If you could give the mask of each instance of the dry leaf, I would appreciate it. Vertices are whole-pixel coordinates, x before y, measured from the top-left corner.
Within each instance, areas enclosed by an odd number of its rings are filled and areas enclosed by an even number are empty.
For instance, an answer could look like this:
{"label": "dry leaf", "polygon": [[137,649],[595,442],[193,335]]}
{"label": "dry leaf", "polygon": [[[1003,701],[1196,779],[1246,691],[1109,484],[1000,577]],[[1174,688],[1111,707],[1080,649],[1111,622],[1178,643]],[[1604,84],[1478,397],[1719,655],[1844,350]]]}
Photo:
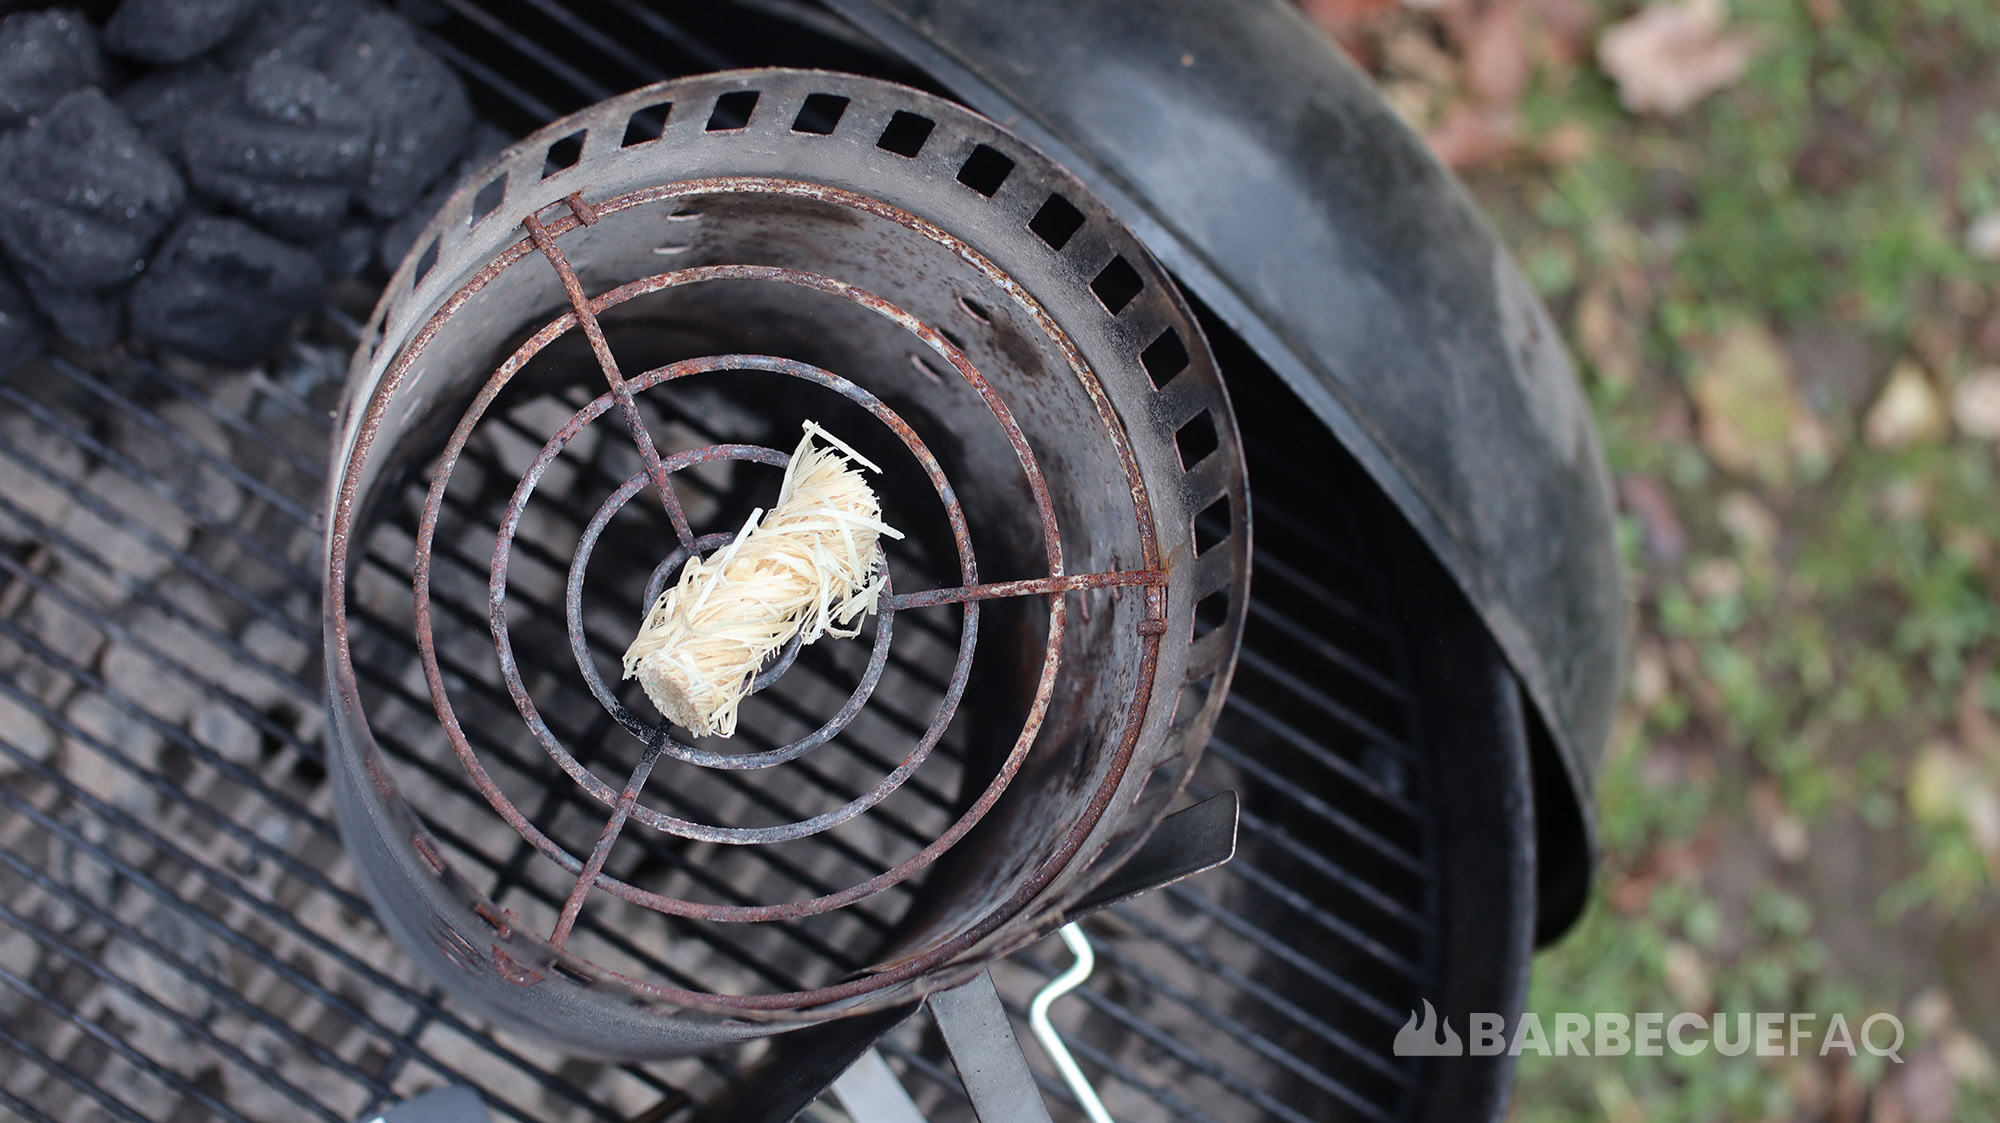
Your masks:
{"label": "dry leaf", "polygon": [[1443,49],[1425,24],[1399,21],[1384,32],[1382,51],[1385,69],[1434,86],[1448,87],[1456,80],[1457,64],[1455,59]]}
{"label": "dry leaf", "polygon": [[2000,878],[2000,796],[1990,781],[1982,784],[1976,784],[1964,793],[1963,817],[1974,844],[1986,861],[1991,877]]}
{"label": "dry leaf", "polygon": [[1732,560],[1719,558],[1706,560],[1697,565],[1689,576],[1687,587],[1699,597],[1706,600],[1716,600],[1735,597],[1743,591],[1745,577],[1742,567]]}
{"label": "dry leaf", "polygon": [[1512,151],[1517,137],[1518,120],[1512,109],[1496,109],[1460,100],[1447,108],[1438,124],[1425,135],[1426,142],[1436,157],[1449,167],[1460,170],[1494,162]]}
{"label": "dry leaf", "polygon": [[1961,804],[1961,794],[1967,785],[1976,782],[1976,773],[1969,760],[1949,745],[1934,743],[1921,750],[1906,777],[1906,795],[1912,812],[1922,821],[1945,821],[1955,816]]}
{"label": "dry leaf", "polygon": [[1809,850],[1809,837],[1804,824],[1791,812],[1774,782],[1767,779],[1755,783],[1750,790],[1750,804],[1756,825],[1775,855],[1786,863],[1797,863],[1805,858]]}
{"label": "dry leaf", "polygon": [[[1685,844],[1661,842],[1642,855],[1634,868],[1607,886],[1606,893],[1609,903],[1618,910],[1631,914],[1644,912],[1653,894],[1663,885],[1691,880],[1699,876],[1711,848],[1707,840],[1698,840]],[[1656,748],[1651,755],[1658,755],[1660,750]]]}
{"label": "dry leaf", "polygon": [[1968,435],[1985,440],[2000,440],[2000,368],[1985,368],[1972,374],[1959,384],[1953,395],[1953,418],[1960,430]]}
{"label": "dry leaf", "polygon": [[1898,364],[1864,420],[1864,435],[1871,446],[1888,449],[1901,448],[1942,436],[1947,425],[1944,407],[1922,370],[1908,360]]}
{"label": "dry leaf", "polygon": [[1457,81],[1457,61],[1440,46],[1426,25],[1415,21],[1396,21],[1387,25],[1381,34],[1379,88],[1385,99],[1412,128],[1420,132],[1428,131],[1441,117],[1440,108],[1451,96]]}
{"label": "dry leaf", "polygon": [[1960,1083],[1983,1088],[1993,1083],[1996,1077],[1996,1065],[1991,1054],[1982,1043],[1963,1030],[1955,1030],[1946,1034],[1939,1048],[1947,1067]]}
{"label": "dry leaf", "polygon": [[1329,33],[1339,36],[1363,22],[1391,11],[1396,7],[1398,0],[1299,0],[1304,12]]}
{"label": "dry leaf", "polygon": [[1963,526],[1955,526],[1944,529],[1941,544],[1946,552],[1969,567],[1973,571],[1983,574],[1989,573],[1994,561],[1995,551],[1992,539],[1974,528]]}
{"label": "dry leaf", "polygon": [[1941,310],[1937,314],[1921,316],[1911,328],[1907,343],[1908,349],[1913,357],[1933,370],[1948,370],[1965,348],[1959,318]]}
{"label": "dry leaf", "polygon": [[1517,104],[1526,87],[1530,71],[1520,18],[1513,3],[1492,3],[1466,23],[1463,44],[1466,87],[1475,97],[1490,106],[1511,108]]}
{"label": "dry leaf", "polygon": [[1931,986],[1921,991],[1909,1001],[1904,1017],[1910,1026],[1926,1037],[1938,1036],[1949,1027],[1955,1016],[1955,1009],[1949,995],[1939,987]]}
{"label": "dry leaf", "polygon": [[1634,319],[1624,312],[1609,280],[1600,279],[1592,281],[1579,298],[1575,314],[1575,331],[1579,347],[1592,369],[1608,384],[1621,387],[1629,386],[1638,374],[1640,339]]}
{"label": "dry leaf", "polygon": [[1798,468],[1826,457],[1829,443],[1824,427],[1807,412],[1791,380],[1788,357],[1772,333],[1755,321],[1741,321],[1723,332],[1705,351],[1704,360],[1693,376],[1690,389],[1699,412],[1699,439],[1712,458],[1728,470],[1752,475],[1773,486],[1787,485]]}
{"label": "dry leaf", "polygon": [[1622,103],[1633,112],[1676,114],[1740,78],[1757,48],[1756,38],[1748,34],[1724,32],[1725,16],[1721,0],[1653,1],[1637,14],[1609,28],[1598,42],[1598,59],[1618,86]]}
{"label": "dry leaf", "polygon": [[1636,645],[1628,678],[1633,702],[1642,709],[1650,710],[1666,698],[1671,684],[1669,671],[1665,655],[1656,643],[1642,639]]}
{"label": "dry leaf", "polygon": [[1711,1007],[1712,993],[1709,972],[1699,953],[1692,945],[1675,939],[1667,944],[1663,954],[1662,964],[1666,988],[1684,1010],[1707,1010]]}
{"label": "dry leaf", "polygon": [[1757,556],[1767,555],[1777,541],[1779,530],[1777,520],[1770,510],[1749,493],[1742,491],[1732,491],[1721,498],[1717,505],[1717,520],[1746,554]]}
{"label": "dry leaf", "polygon": [[1909,771],[1906,782],[1906,794],[1912,813],[1921,821],[1948,822],[1954,819],[1963,824],[1993,875],[2000,878],[2000,791],[1996,791],[1995,777],[1970,756],[1948,745],[1934,744],[1923,749]]}
{"label": "dry leaf", "polygon": [[1598,19],[1594,8],[1583,0],[1528,0],[1528,10],[1534,14],[1534,22],[1539,34],[1540,45],[1530,51],[1531,57],[1568,66],[1581,61],[1585,55],[1589,35],[1595,28]]}
{"label": "dry leaf", "polygon": [[1553,166],[1571,164],[1589,155],[1596,145],[1596,136],[1588,126],[1579,121],[1565,121],[1554,126],[1544,133],[1536,146],[1536,154],[1546,163]]}

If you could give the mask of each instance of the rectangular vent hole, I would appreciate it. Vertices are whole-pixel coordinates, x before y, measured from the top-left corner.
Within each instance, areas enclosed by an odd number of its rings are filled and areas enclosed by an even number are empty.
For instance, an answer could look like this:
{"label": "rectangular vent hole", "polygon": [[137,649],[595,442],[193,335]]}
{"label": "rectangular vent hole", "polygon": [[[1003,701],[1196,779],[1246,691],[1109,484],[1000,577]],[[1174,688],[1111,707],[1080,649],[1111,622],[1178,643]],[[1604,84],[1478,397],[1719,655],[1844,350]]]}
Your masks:
{"label": "rectangular vent hole", "polygon": [[719,96],[704,130],[710,132],[735,130],[747,127],[760,96],[759,91],[735,91]]}
{"label": "rectangular vent hole", "polygon": [[1169,327],[1151,344],[1143,350],[1140,357],[1143,366],[1156,388],[1161,388],[1190,364],[1190,356],[1175,330]]}
{"label": "rectangular vent hole", "polygon": [[1157,765],[1148,775],[1147,779],[1135,794],[1133,801],[1135,806],[1157,790],[1170,788],[1180,773],[1180,761],[1178,757]]}
{"label": "rectangular vent hole", "polygon": [[910,357],[914,367],[930,384],[941,385],[947,383],[947,377],[940,368],[940,362],[929,353],[913,352]]}
{"label": "rectangular vent hole", "polygon": [[1191,469],[1219,447],[1219,441],[1211,413],[1207,410],[1203,410],[1183,425],[1174,435],[1184,470]]}
{"label": "rectangular vent hole", "polygon": [[815,93],[806,98],[791,127],[794,132],[821,135],[832,135],[851,100],[843,96],[820,93]]}
{"label": "rectangular vent hole", "polygon": [[669,101],[641,108],[630,115],[620,147],[630,147],[659,139],[663,135],[666,124],[669,119],[673,103]]}
{"label": "rectangular vent hole", "polygon": [[579,130],[554,142],[547,151],[542,179],[547,179],[577,164],[581,157],[587,130]]}
{"label": "rectangular vent hole", "polygon": [[507,175],[503,172],[484,185],[476,194],[471,207],[470,218],[471,224],[476,225],[496,210],[504,200],[508,179]]}
{"label": "rectangular vent hole", "polygon": [[413,285],[420,283],[436,264],[440,255],[440,245],[441,239],[434,237],[419,258],[413,273],[412,281]]}
{"label": "rectangular vent hole", "polygon": [[921,150],[934,128],[934,121],[906,111],[896,111],[877,142],[877,147],[907,158],[914,158]]}
{"label": "rectangular vent hole", "polygon": [[1142,291],[1143,282],[1138,273],[1121,255],[1113,258],[1092,281],[1090,287],[1106,310],[1115,317]]}
{"label": "rectangular vent hole", "polygon": [[1191,530],[1193,536],[1195,553],[1198,557],[1229,536],[1231,512],[1228,495],[1219,497],[1195,516]]}
{"label": "rectangular vent hole", "polygon": [[978,144],[956,174],[958,181],[989,198],[995,195],[1015,166],[1014,161],[997,150],[983,144]]}
{"label": "rectangular vent hole", "polygon": [[1229,603],[1228,590],[1213,591],[1195,604],[1193,628],[1193,637],[1198,638],[1218,628],[1226,621]]}
{"label": "rectangular vent hole", "polygon": [[1174,728],[1182,728],[1193,721],[1206,703],[1213,681],[1212,675],[1186,685],[1182,689],[1170,725]]}
{"label": "rectangular vent hole", "polygon": [[1029,222],[1029,229],[1044,241],[1051,249],[1060,251],[1081,227],[1084,222],[1084,215],[1060,194],[1052,194]]}

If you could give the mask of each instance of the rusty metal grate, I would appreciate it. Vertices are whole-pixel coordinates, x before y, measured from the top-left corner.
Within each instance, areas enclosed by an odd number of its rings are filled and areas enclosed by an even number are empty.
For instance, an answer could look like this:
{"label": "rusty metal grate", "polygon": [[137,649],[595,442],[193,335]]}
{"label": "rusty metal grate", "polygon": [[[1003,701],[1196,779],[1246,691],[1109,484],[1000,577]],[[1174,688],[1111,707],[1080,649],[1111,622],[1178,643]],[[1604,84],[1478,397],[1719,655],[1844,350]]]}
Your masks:
{"label": "rusty metal grate", "polygon": [[[706,1097],[731,1076],[742,1057],[623,1067],[567,1060],[488,1029],[432,989],[374,928],[336,839],[320,760],[316,504],[330,403],[358,324],[337,305],[284,362],[232,375],[135,363],[93,370],[59,359],[0,378],[0,531],[0,698],[8,707],[0,748],[0,1054],[0,1104],[26,1119],[345,1119],[444,1080],[469,1080],[503,1118],[620,1119]],[[1057,1019],[1120,1119],[1396,1118],[1416,1096],[1413,1070],[1386,1055],[1390,1035],[1434,977],[1439,899],[1428,789],[1442,747],[1425,737],[1388,587],[1392,539],[1356,470],[1334,447],[1257,442],[1290,408],[1265,371],[1229,365],[1259,490],[1257,576],[1240,676],[1190,794],[1245,790],[1243,855],[1228,868],[1113,910],[1097,922],[1101,970]],[[605,5],[627,25],[614,37],[576,16],[533,39],[513,29],[566,8],[546,0],[487,10],[459,4],[433,32],[493,114],[519,126],[661,75],[657,66],[718,66],[717,52],[634,2]],[[464,834],[440,816],[428,825],[476,869],[491,897],[558,910],[565,890],[531,875],[533,848],[517,837]],[[894,1065],[938,1119],[963,1118],[962,1093],[936,1048],[912,1029],[884,1043]],[[438,768],[430,748],[384,738],[385,751],[459,800],[479,799],[461,771]],[[1037,947],[1004,963],[997,977],[1014,1010],[1054,967]],[[677,966],[609,926],[600,933],[671,978]],[[383,678],[372,686],[427,711],[421,680]],[[510,423],[532,449],[548,435],[526,402]],[[756,974],[766,962],[724,943],[706,950]],[[363,566],[400,585],[406,572],[385,549]],[[383,622],[381,638],[415,668],[417,652]],[[496,477],[510,466],[492,450],[471,450]]]}
{"label": "rusty metal grate", "polygon": [[[452,1078],[470,1079],[515,1118],[622,1118],[654,1100],[706,1095],[733,1070],[730,1059],[616,1068],[567,1062],[485,1029],[434,994],[373,929],[332,830],[317,745],[316,594],[296,582],[318,546],[309,507],[320,467],[300,451],[320,439],[336,366],[329,350],[306,397],[261,373],[205,390],[164,369],[100,376],[58,359],[49,378],[0,382],[0,400],[54,439],[0,433],[0,455],[65,498],[69,510],[45,523],[10,489],[0,508],[45,546],[0,554],[10,608],[0,634],[19,649],[1,692],[64,740],[63,756],[41,762],[12,728],[0,750],[21,771],[0,784],[6,815],[0,921],[34,942],[34,970],[5,977],[26,1002],[6,1020],[7,1045],[26,1058],[0,1084],[26,1118],[69,1118],[99,1090],[157,1118],[192,1103],[223,1118],[279,1118],[260,1103],[321,1118],[352,1118],[374,1103]],[[1409,694],[1394,674],[1394,641],[1366,555],[1335,585],[1302,576],[1326,545],[1323,511],[1303,516],[1268,487],[1245,677],[1189,794],[1245,788],[1244,854],[1229,868],[1115,909],[1097,926],[1102,966],[1066,1027],[1077,1053],[1126,1116],[1168,1118],[1324,1119],[1324,1097],[1387,1105],[1408,1083],[1381,1054],[1424,978],[1429,903],[1419,805],[1406,791],[1424,756],[1393,715]],[[464,835],[447,814],[431,819],[438,836],[477,862],[497,899],[555,910],[562,888],[523,877],[533,852],[523,840]],[[131,686],[131,661],[148,677],[184,679],[213,710],[190,726]],[[891,1038],[891,1058],[932,1097],[956,1098],[956,1079],[916,1040]],[[208,472],[170,481],[109,443],[122,431],[137,434]],[[123,550],[156,551],[164,565],[107,608],[101,574],[124,571]],[[417,746],[384,742],[401,766],[432,769],[440,787],[477,800],[466,779]],[[1002,965],[1002,992],[1018,1001],[1055,967],[1036,950]],[[150,526],[117,504],[129,484],[179,514],[187,532],[155,513]],[[1284,682],[1347,676],[1367,685],[1339,696],[1286,690]],[[1303,735],[1299,712],[1351,722],[1338,744]],[[244,492],[243,510],[225,522],[203,489],[225,481]],[[229,713],[256,731],[253,750],[214,733]],[[1310,636],[1319,656],[1303,663],[1266,653]],[[674,971],[623,932],[600,933]],[[1357,1073],[1337,1080],[1322,1052],[1345,1058]],[[67,448],[112,469],[94,480]],[[162,637],[154,613],[185,629]],[[1257,457],[1266,480],[1286,469]],[[123,719],[107,735],[102,710]]]}

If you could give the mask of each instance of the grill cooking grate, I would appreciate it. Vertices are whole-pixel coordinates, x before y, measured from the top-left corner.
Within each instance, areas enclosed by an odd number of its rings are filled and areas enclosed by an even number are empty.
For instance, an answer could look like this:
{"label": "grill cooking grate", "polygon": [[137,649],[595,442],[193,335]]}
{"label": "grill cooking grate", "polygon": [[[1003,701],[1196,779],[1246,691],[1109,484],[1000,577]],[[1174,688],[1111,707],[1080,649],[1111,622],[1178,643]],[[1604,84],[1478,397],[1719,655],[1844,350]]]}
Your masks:
{"label": "grill cooking grate", "polygon": [[[321,768],[317,501],[330,404],[356,324],[336,306],[286,360],[261,372],[228,375],[134,364],[91,371],[60,358],[0,377],[0,526],[9,545],[0,555],[0,821],[0,1049],[19,1056],[0,1077],[0,1103],[26,1119],[348,1119],[448,1079],[473,1082],[501,1118],[622,1119],[709,1096],[749,1055],[617,1067],[557,1057],[525,1041],[490,1036],[419,977],[374,925],[341,853]],[[1420,741],[1382,572],[1376,507],[1358,473],[1330,443],[1276,453],[1257,442],[1290,407],[1265,371],[1230,370],[1258,490],[1256,580],[1236,688],[1188,795],[1243,791],[1242,852],[1231,866],[1107,911],[1091,924],[1100,970],[1055,1016],[1118,1119],[1395,1119],[1414,1098],[1412,1070],[1386,1047],[1429,978],[1437,902],[1424,793],[1433,747]],[[608,2],[602,31],[551,0],[479,8],[449,0],[432,44],[460,67],[488,114],[523,127],[682,67],[798,61],[712,47],[632,2]],[[468,834],[447,805],[426,823],[505,906],[556,910],[565,887],[536,880],[533,849],[510,832]],[[623,930],[586,910],[578,929],[667,977],[685,977],[667,949],[690,940],[774,987],[797,988],[744,949],[693,928]],[[930,1031],[911,1023],[883,1044],[892,1064],[936,1120],[967,1118],[962,1094]],[[396,766],[478,806],[464,775],[434,751],[384,737]],[[999,965],[995,976],[1013,1012],[1057,968],[1048,943]],[[428,712],[421,679],[379,679],[370,687]],[[812,888],[814,875],[756,851],[772,877]],[[405,591],[407,570],[383,550],[365,564]],[[730,884],[685,861],[676,872],[721,892]],[[409,644],[388,616],[373,622],[381,644]],[[947,807],[947,789],[917,778],[909,791]],[[538,819],[578,794],[552,785]],[[519,472],[486,451],[496,480]],[[1052,1103],[1068,1094],[1042,1071]],[[513,421],[537,445],[543,427]],[[830,970],[847,967],[821,939]]]}

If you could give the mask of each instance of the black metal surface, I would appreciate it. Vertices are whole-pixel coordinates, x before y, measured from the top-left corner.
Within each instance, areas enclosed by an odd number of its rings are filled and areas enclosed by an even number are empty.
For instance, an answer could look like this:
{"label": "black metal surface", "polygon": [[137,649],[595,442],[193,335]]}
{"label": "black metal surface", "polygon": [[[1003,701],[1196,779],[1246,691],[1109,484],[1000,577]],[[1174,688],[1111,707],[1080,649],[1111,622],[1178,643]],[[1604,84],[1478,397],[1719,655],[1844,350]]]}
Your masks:
{"label": "black metal surface", "polygon": [[[0,379],[0,450],[0,513],[17,524],[0,553],[0,692],[61,740],[44,759],[14,723],[1,730],[0,881],[0,941],[22,934],[30,955],[0,947],[0,1104],[26,1119],[347,1119],[458,1077],[479,1089],[497,1119],[682,1119],[739,1073],[740,1057],[622,1067],[561,1058],[517,1037],[494,1038],[387,946],[338,851],[319,754],[315,503],[330,404],[354,327],[338,306],[281,362],[255,373],[38,363]],[[1519,865],[1534,823],[1506,702],[1505,671],[1465,637],[1478,629],[1420,543],[1349,456],[1325,438],[1282,449],[1257,437],[1301,420],[1298,400],[1247,351],[1224,349],[1223,364],[1247,434],[1260,523],[1248,638],[1236,688],[1189,796],[1239,790],[1245,802],[1237,861],[1086,920],[1101,957],[1097,975],[1059,1008],[1056,1022],[1120,1120],[1476,1119],[1416,1062],[1390,1057],[1390,1040],[1421,996],[1442,1010],[1517,1009],[1530,893]],[[483,111],[517,129],[668,73],[729,63],[812,63],[826,41],[801,38],[801,17],[701,11],[670,21],[637,0],[521,0],[482,8],[449,0],[431,36],[463,70]],[[882,1049],[935,1122],[969,1118],[962,1091],[937,1042],[912,1023],[889,1035]],[[503,902],[559,906],[561,890],[528,877],[529,848],[432,823]],[[200,705],[241,718],[255,751],[240,752],[130,683],[181,676]],[[996,977],[1012,1016],[1054,968],[1039,946],[1002,963]],[[657,928],[601,935],[667,972],[678,937]],[[838,65],[908,78],[908,69],[849,46]],[[1074,1106],[1029,1049],[1056,1118],[1075,1119]],[[243,497],[233,514],[214,505],[217,478]],[[387,747],[405,767],[428,758],[410,745]],[[379,683],[423,708],[422,686]],[[1442,642],[1460,661],[1445,667],[1422,658]],[[391,558],[376,559],[385,580],[404,583]],[[1461,726],[1438,719],[1460,697]]]}
{"label": "black metal surface", "polygon": [[1020,1049],[1008,1014],[989,973],[982,973],[963,985],[931,995],[926,1002],[980,1123],[1049,1123],[1050,1117],[1040,1091]]}
{"label": "black metal surface", "polygon": [[1234,791],[1225,791],[1167,816],[1139,850],[1122,866],[1067,910],[1066,917],[1074,921],[1101,909],[1227,863],[1236,853],[1241,803]]}
{"label": "black metal surface", "polygon": [[1608,736],[1622,665],[1624,623],[1608,476],[1578,383],[1548,315],[1457,184],[1332,44],[1287,0],[1125,5],[1043,0],[1001,5],[978,0],[827,0],[976,108],[1010,124],[1093,185],[1202,302],[1254,348],[1367,469],[1439,557],[1490,627],[1545,722],[1567,782],[1550,784],[1543,810],[1542,933],[1550,938],[1574,919],[1588,889],[1593,772]]}

